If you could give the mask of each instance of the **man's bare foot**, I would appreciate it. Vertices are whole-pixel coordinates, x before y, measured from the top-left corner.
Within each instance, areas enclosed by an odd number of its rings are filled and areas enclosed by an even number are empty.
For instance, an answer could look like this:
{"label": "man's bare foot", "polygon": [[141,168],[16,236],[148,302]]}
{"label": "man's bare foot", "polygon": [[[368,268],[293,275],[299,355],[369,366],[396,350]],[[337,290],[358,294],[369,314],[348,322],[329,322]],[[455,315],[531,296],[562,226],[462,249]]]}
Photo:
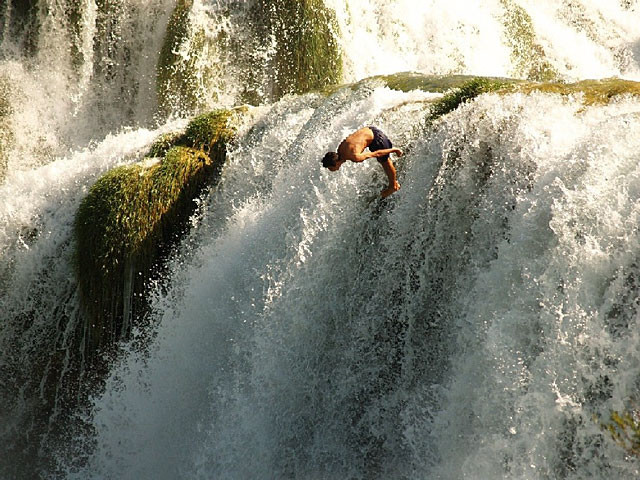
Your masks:
{"label": "man's bare foot", "polygon": [[381,192],[381,198],[385,198],[392,194],[400,189],[400,184],[396,181],[395,184],[385,189]]}

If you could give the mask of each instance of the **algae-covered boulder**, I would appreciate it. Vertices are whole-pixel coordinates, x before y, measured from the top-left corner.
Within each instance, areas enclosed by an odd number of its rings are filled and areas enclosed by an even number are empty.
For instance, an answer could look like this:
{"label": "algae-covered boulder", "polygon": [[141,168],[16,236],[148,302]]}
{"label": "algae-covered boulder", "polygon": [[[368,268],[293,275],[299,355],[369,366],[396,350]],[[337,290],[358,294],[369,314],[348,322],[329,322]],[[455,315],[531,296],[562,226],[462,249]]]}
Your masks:
{"label": "algae-covered boulder", "polygon": [[226,30],[212,31],[203,27],[205,19],[194,21],[192,0],[178,0],[168,24],[157,67],[157,88],[160,115],[196,113],[210,104],[221,84],[235,77],[239,85],[227,86],[226,91],[237,87],[242,101],[254,104],[276,100],[287,94],[299,94],[339,83],[342,77],[342,57],[338,42],[338,26],[334,11],[326,7],[322,0],[257,0],[244,4],[235,3],[215,11],[215,15],[224,16],[234,34]]}
{"label": "algae-covered boulder", "polygon": [[168,23],[163,45],[159,56],[157,68],[157,89],[160,114],[167,116],[172,113],[191,114],[204,107],[205,103],[202,97],[207,89],[207,79],[213,78],[215,66],[206,58],[208,49],[210,45],[203,30],[192,25],[189,17],[194,0],[178,0]]}
{"label": "algae-covered boulder", "polygon": [[175,146],[185,146],[197,148],[205,152],[211,159],[224,161],[223,157],[226,150],[225,145],[232,141],[236,133],[236,128],[241,118],[247,111],[247,107],[237,107],[233,109],[222,109],[202,114],[194,118],[188,125],[185,131],[180,133],[170,133],[160,136],[152,145],[147,155],[149,157],[161,157],[171,148]]}
{"label": "algae-covered boulder", "polygon": [[263,21],[268,27],[268,32],[275,40],[275,54],[273,58],[274,90],[273,94],[276,98],[289,93],[301,93],[322,88],[340,82],[342,75],[342,58],[337,39],[338,28],[335,13],[325,6],[323,0],[259,0],[257,3],[259,11],[265,15]]}
{"label": "algae-covered boulder", "polygon": [[535,83],[529,82],[521,82],[502,89],[506,93],[513,92],[530,93],[534,91],[553,94],[581,96],[582,104],[589,105],[602,105],[608,103],[617,96],[627,95],[640,96],[640,82],[615,78],[603,79],[584,80],[577,82],[570,83],[554,82],[539,82]]}
{"label": "algae-covered boulder", "polygon": [[454,110],[464,103],[482,94],[496,91],[507,84],[507,82],[499,80],[483,78],[478,77],[466,82],[457,88],[449,92],[436,102],[434,104],[431,109],[428,120],[432,121]]}
{"label": "algae-covered boulder", "polygon": [[526,11],[512,0],[500,0],[504,10],[503,20],[505,28],[505,39],[511,49],[511,59],[514,66],[514,75],[528,80],[539,81],[550,81],[557,80],[559,75],[547,59],[543,48],[536,40],[532,19]]}
{"label": "algae-covered boulder", "polygon": [[523,80],[492,77],[475,77],[458,75],[452,76],[433,76],[414,73],[403,73],[394,75],[373,77],[367,80],[380,81],[394,89],[406,91],[414,89],[420,89],[425,91],[446,93],[443,97],[434,101],[427,119],[427,124],[456,109],[461,105],[485,93],[495,93],[501,95],[516,93],[529,94],[533,92],[539,92],[567,96],[571,95],[580,100],[585,106],[606,104],[616,97],[623,95],[640,96],[640,82],[613,78],[607,79],[585,80],[571,83],[555,82],[532,82]]}
{"label": "algae-covered boulder", "polygon": [[75,218],[76,252],[76,268],[81,302],[87,314],[85,350],[90,357],[129,333],[132,324],[145,313],[148,304],[144,294],[149,280],[153,278],[170,248],[188,229],[188,220],[197,205],[194,201],[204,189],[216,181],[225,159],[227,146],[233,139],[239,115],[238,111],[218,111],[196,118],[179,138],[180,145],[168,145],[162,159],[154,158],[137,164],[119,167],[107,173],[94,184],[80,206]]}

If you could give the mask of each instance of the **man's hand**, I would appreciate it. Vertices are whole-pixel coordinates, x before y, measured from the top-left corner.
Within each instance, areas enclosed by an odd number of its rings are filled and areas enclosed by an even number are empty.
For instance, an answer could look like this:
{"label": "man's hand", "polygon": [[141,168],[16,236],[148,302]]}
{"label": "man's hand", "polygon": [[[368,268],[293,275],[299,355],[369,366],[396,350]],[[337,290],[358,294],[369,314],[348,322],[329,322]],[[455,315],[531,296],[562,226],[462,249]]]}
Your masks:
{"label": "man's hand", "polygon": [[392,185],[385,189],[381,192],[381,197],[384,198],[388,197],[390,195],[396,191],[400,190],[400,185],[396,180]]}
{"label": "man's hand", "polygon": [[402,150],[398,149],[399,148],[394,148],[392,151],[392,153],[394,153],[399,157],[403,155],[403,154]]}

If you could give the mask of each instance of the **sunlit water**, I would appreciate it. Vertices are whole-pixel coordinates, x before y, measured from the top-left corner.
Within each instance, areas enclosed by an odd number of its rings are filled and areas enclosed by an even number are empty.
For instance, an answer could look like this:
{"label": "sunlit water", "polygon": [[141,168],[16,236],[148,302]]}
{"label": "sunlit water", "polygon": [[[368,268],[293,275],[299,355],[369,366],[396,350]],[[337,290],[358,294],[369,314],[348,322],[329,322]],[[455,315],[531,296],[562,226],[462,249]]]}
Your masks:
{"label": "sunlit water", "polygon": [[[543,95],[486,97],[454,114],[427,136],[418,131],[408,136],[425,99],[423,94],[402,94],[379,88],[370,93],[341,93],[330,99],[281,102],[261,117],[233,153],[220,192],[211,198],[189,248],[190,261],[173,265],[175,289],[155,301],[162,318],[150,357],[132,354],[115,370],[105,394],[94,403],[98,447],[88,466],[70,478],[527,478],[635,478],[638,466],[600,430],[593,417],[621,407],[633,395],[638,363],[635,292],[639,182],[637,138],[631,133],[640,120],[640,103],[631,100],[583,110],[580,103]],[[318,153],[333,147],[334,139],[370,121],[382,127],[409,152],[398,162],[402,189],[387,202],[375,198],[385,179],[375,164],[351,165],[333,175],[317,169]],[[216,206],[235,201],[222,219]]]}

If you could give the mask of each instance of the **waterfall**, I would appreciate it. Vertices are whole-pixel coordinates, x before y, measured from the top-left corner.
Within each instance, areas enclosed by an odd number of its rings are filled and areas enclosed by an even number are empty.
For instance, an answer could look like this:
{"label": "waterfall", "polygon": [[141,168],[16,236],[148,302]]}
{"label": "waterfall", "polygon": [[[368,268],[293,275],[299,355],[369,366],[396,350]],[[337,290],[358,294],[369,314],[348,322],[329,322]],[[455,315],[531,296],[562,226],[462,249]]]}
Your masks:
{"label": "waterfall", "polygon": [[[640,98],[630,94],[593,101],[587,93],[555,94],[528,88],[483,94],[439,118],[428,120],[432,105],[443,97],[442,88],[399,89],[380,76],[409,71],[435,76],[444,85],[458,75],[504,77],[548,84],[611,77],[640,81],[640,6],[637,1],[459,0],[362,0],[305,2],[304,21],[289,19],[289,1],[6,0],[0,7],[0,405],[0,478],[129,479],[350,478],[517,479],[637,478],[640,462],[605,429],[612,412],[635,412],[638,399],[638,227]],[[99,177],[115,168],[143,160],[159,136],[182,132],[196,113],[249,103],[218,183],[198,197],[188,232],[177,241],[146,292],[149,314],[133,321],[131,334],[97,363],[85,357],[87,314],[82,307],[74,268],[74,219],[79,206]],[[346,164],[336,173],[322,168],[319,159],[352,131],[368,124],[380,127],[405,154],[394,159],[402,189],[385,200],[379,197],[387,178],[375,161]],[[329,47],[320,51],[310,32],[317,27]]]}

